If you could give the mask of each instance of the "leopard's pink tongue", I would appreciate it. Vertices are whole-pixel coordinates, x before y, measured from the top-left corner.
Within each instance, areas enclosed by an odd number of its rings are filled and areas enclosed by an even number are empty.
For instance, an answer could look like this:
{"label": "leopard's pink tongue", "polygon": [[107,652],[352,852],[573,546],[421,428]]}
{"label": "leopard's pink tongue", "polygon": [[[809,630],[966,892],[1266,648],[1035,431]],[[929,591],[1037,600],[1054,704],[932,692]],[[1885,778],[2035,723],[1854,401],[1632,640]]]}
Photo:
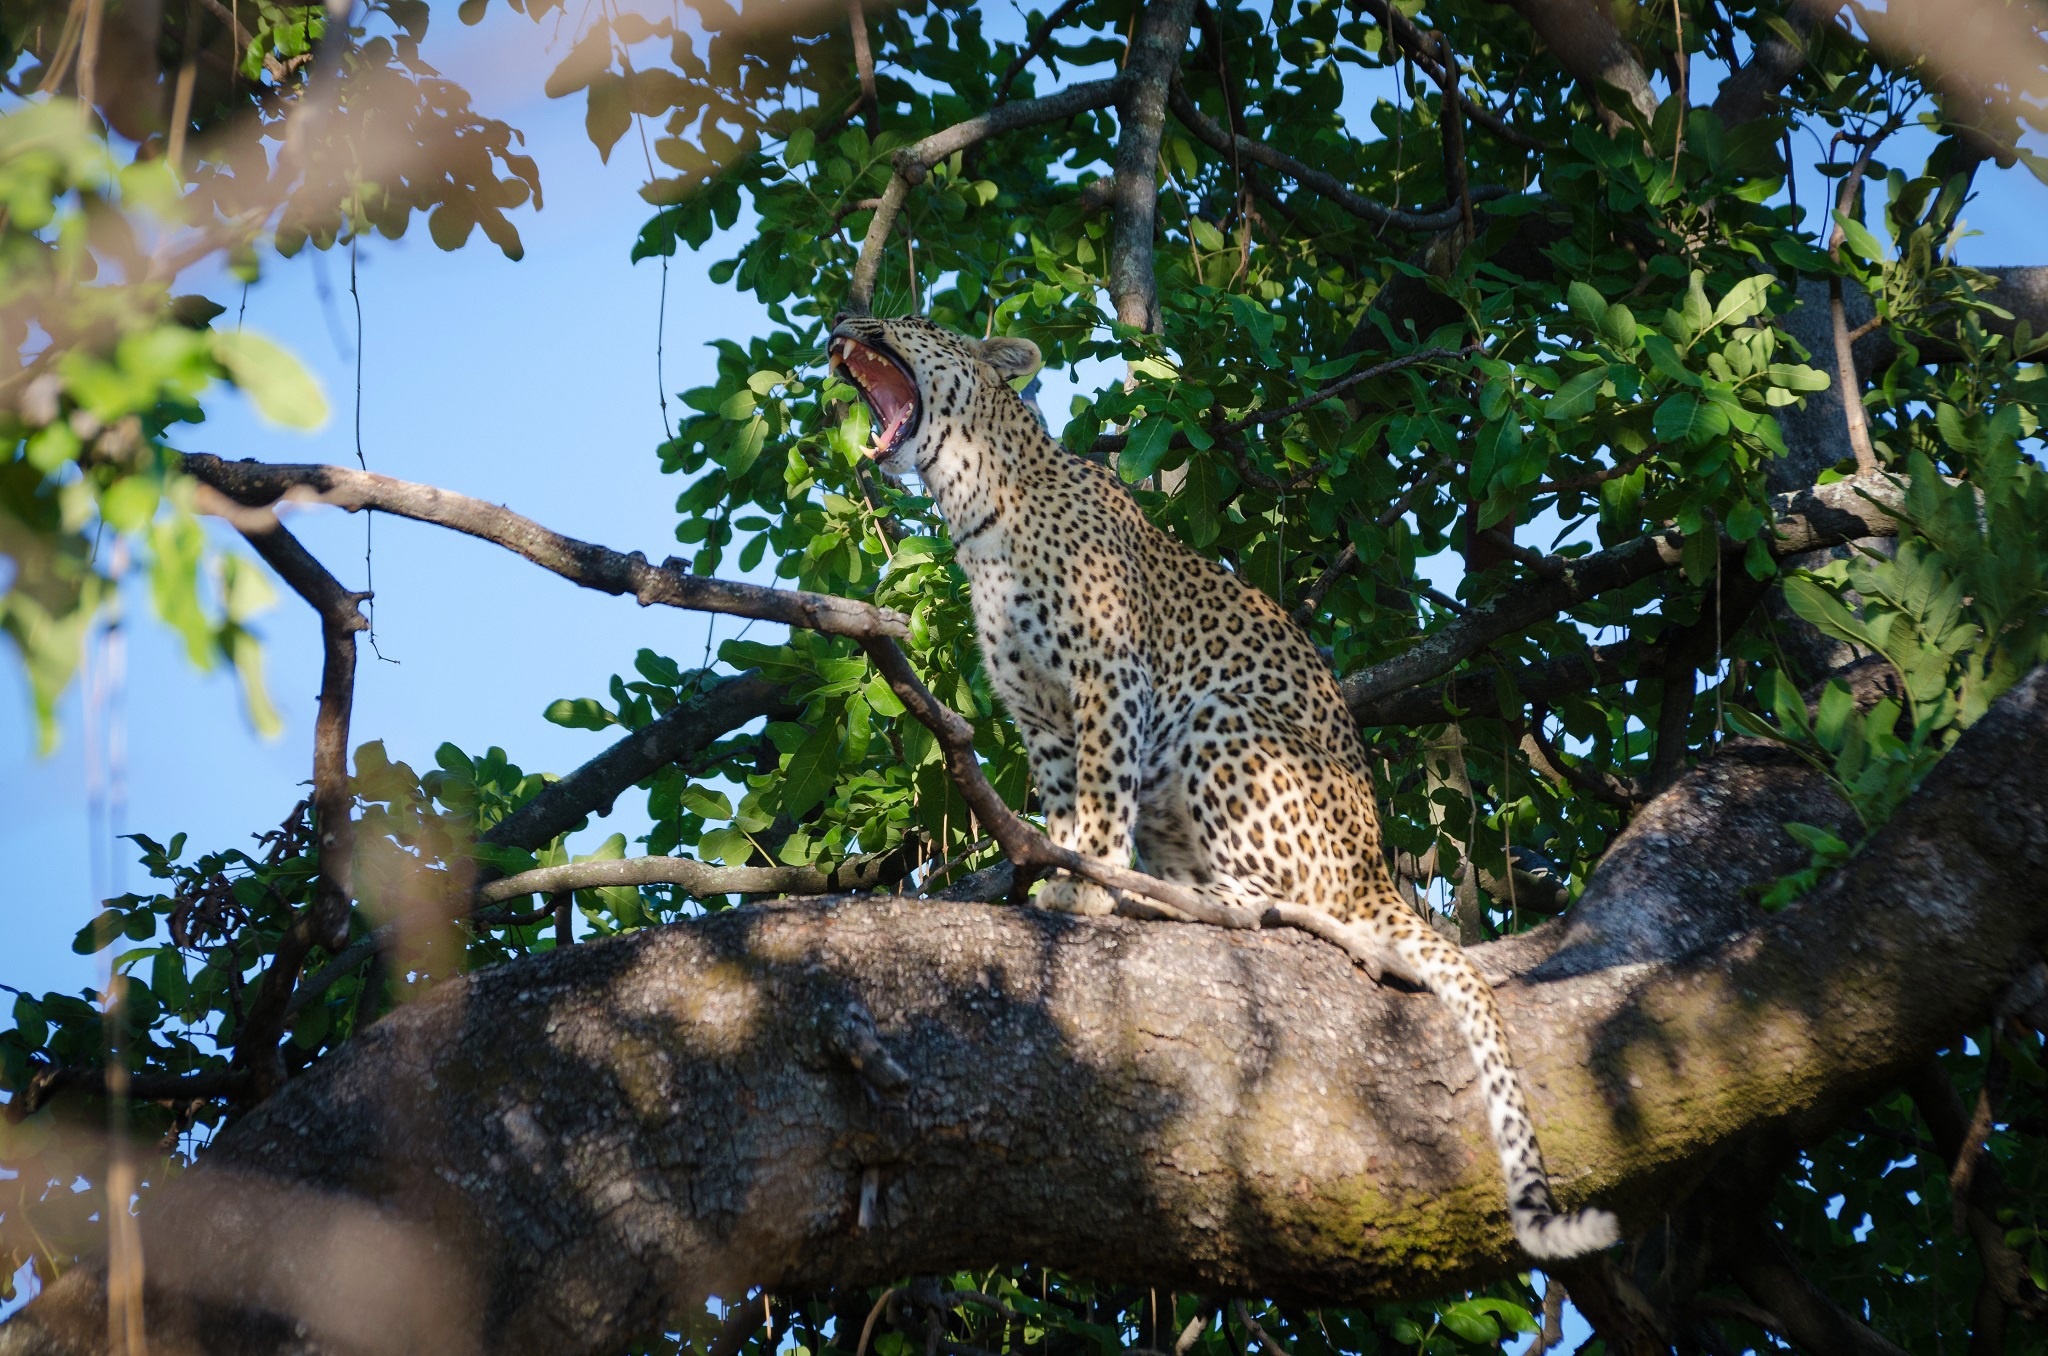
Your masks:
{"label": "leopard's pink tongue", "polygon": [[878,425],[869,454],[878,458],[891,448],[912,416],[915,408],[915,392],[898,368],[886,358],[868,349],[857,350],[855,360],[858,366],[861,382]]}

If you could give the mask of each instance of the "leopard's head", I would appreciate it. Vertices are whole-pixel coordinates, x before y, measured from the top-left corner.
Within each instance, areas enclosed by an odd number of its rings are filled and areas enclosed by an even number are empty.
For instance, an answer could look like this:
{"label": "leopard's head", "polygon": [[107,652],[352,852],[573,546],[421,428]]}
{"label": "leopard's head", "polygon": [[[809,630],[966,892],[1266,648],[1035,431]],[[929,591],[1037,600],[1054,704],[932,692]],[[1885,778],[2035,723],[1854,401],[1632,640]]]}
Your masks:
{"label": "leopard's head", "polygon": [[890,473],[929,472],[930,457],[921,455],[940,429],[949,424],[979,427],[1009,412],[1005,401],[1028,420],[1030,416],[1008,382],[1035,373],[1041,362],[1039,348],[1028,339],[1005,337],[977,339],[955,332],[922,317],[880,318],[842,314],[833,324],[828,354],[833,369],[861,392],[871,410],[873,434],[868,456]]}

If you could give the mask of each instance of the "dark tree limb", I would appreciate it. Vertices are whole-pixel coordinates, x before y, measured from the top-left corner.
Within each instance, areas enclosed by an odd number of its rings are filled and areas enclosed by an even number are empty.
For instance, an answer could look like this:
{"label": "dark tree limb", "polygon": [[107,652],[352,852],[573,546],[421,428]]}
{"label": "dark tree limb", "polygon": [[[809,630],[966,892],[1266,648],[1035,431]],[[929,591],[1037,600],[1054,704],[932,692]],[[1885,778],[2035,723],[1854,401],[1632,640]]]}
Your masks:
{"label": "dark tree limb", "polygon": [[1748,61],[1723,81],[1712,107],[1725,125],[1732,127],[1754,120],[1768,111],[1778,95],[1806,64],[1811,36],[1840,9],[1844,0],[1806,0],[1786,7],[1785,20],[1792,33],[1773,30],[1757,43]]}
{"label": "dark tree limb", "polygon": [[1435,724],[1463,716],[1496,717],[1504,714],[1499,701],[1500,682],[1505,679],[1527,702],[1550,703],[1568,695],[1633,679],[1661,676],[1665,654],[1660,649],[1626,643],[1591,647],[1524,667],[1475,670],[1426,687],[1412,687],[1350,705],[1355,719],[1363,726],[1409,726]]}
{"label": "dark tree limb", "polygon": [[[179,1104],[239,1095],[246,1090],[251,1077],[247,1070],[228,1068],[181,1074],[144,1072],[127,1074],[124,1096],[130,1100]],[[38,1111],[62,1093],[107,1093],[106,1069],[101,1066],[66,1066],[47,1068],[34,1073],[22,1094],[3,1109],[6,1120],[17,1121]]]}
{"label": "dark tree limb", "polygon": [[801,591],[770,588],[696,576],[678,559],[654,567],[638,552],[625,554],[558,534],[506,508],[435,487],[343,467],[230,461],[205,453],[186,453],[180,469],[242,507],[268,509],[280,502],[322,503],[352,511],[371,509],[445,527],[493,542],[581,586],[616,595],[630,594],[644,606],[654,604],[756,618],[847,637],[906,635],[907,622],[900,616],[855,599]]}
{"label": "dark tree limb", "polygon": [[720,738],[756,719],[791,720],[802,710],[784,687],[751,673],[718,679],[702,693],[622,738],[600,754],[546,788],[481,835],[484,843],[536,851],[591,814],[608,814],[618,795],[669,765],[691,762]]}
{"label": "dark tree limb", "polygon": [[1725,1261],[1738,1284],[1751,1299],[1777,1320],[1777,1330],[1799,1350],[1819,1356],[1906,1356],[1905,1351],[1841,1308],[1803,1275],[1778,1232],[1758,1210],[1732,1206],[1717,1221],[1716,1255]]}
{"label": "dark tree limb", "polygon": [[1107,283],[1118,321],[1147,333],[1158,333],[1161,327],[1153,262],[1157,209],[1158,159],[1169,89],[1187,44],[1195,0],[1149,0],[1141,8],[1117,97],[1119,136],[1114,163],[1114,222],[1107,269]]}
{"label": "dark tree limb", "polygon": [[[647,1336],[712,1294],[850,1286],[1022,1258],[1092,1277],[1341,1303],[1443,1290],[1518,1270],[1468,1054],[1436,1000],[1365,984],[1341,955],[1296,935],[1070,918],[972,905],[866,899],[754,908],[547,953],[456,980],[392,1014],[220,1135],[199,1168],[153,1193],[144,1217],[153,1337],[278,1352],[314,1339],[371,1350],[599,1353]],[[1665,936],[1647,959],[1502,987],[1502,1003],[1561,1194],[1648,1219],[1727,1144],[1772,1126],[1836,1124],[1990,1011],[2048,934],[2048,673],[2034,673],[1992,707],[1861,855],[1778,916],[1762,917],[1744,897],[1746,861],[1769,845],[1710,813],[1671,849],[1696,862],[1687,884],[1697,911],[1747,920],[1703,949]],[[104,1328],[104,1269],[89,1262],[63,1275],[0,1332],[0,1353],[81,1354]],[[856,1002],[906,1081],[884,1100],[827,1034]],[[1480,948],[1484,967],[1527,975],[1563,928]],[[369,1276],[303,1264],[342,1228],[381,1264]]]}
{"label": "dark tree limb", "polygon": [[317,835],[318,884],[313,905],[315,939],[332,951],[346,943],[353,898],[352,867],[354,851],[353,794],[349,785],[347,765],[356,655],[355,634],[369,627],[359,607],[371,595],[345,589],[268,510],[258,520],[240,526],[241,534],[268,565],[313,608],[320,620],[323,646],[323,670],[315,725],[312,805]]}
{"label": "dark tree limb", "polygon": [[[1354,709],[1441,676],[1493,641],[1553,616],[1600,593],[1626,586],[1679,565],[1685,535],[1672,529],[1575,560],[1555,559],[1556,571],[1536,573],[1474,607],[1451,624],[1422,638],[1405,653],[1344,678],[1342,685],[1347,702]],[[1896,509],[1903,491],[1892,482],[1880,477],[1848,479],[1801,493],[1775,497],[1771,552],[1778,558],[1864,537],[1897,534]]]}
{"label": "dark tree limb", "polygon": [[[1440,86],[1445,83],[1444,72],[1434,43],[1405,15],[1384,0],[1357,0],[1357,7],[1371,14],[1377,22],[1393,36],[1398,47]],[[1545,151],[1554,148],[1510,125],[1483,105],[1463,95],[1454,86],[1448,94],[1464,117],[1507,143],[1526,150]]]}
{"label": "dark tree limb", "polygon": [[1598,99],[1600,87],[1610,87],[1622,94],[1646,122],[1655,117],[1658,102],[1638,57],[1613,24],[1604,7],[1589,0],[1508,0],[1508,5],[1528,22],[1566,70],[1587,87],[1588,94],[1601,106],[1601,118],[1611,132],[1619,131],[1625,122]]}

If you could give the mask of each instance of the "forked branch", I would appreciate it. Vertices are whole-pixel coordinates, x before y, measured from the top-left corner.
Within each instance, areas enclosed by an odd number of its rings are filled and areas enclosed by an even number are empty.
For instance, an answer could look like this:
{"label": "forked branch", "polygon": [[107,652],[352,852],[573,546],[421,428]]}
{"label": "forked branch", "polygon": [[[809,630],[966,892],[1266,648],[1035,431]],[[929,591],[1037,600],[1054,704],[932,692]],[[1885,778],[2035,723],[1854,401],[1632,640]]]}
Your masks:
{"label": "forked branch", "polygon": [[932,168],[956,153],[1006,132],[1060,120],[1112,104],[1121,90],[1121,76],[1078,85],[1041,98],[1001,104],[894,152],[890,179],[875,207],[849,287],[847,309],[864,315],[870,309],[882,257],[909,190],[923,182]]}

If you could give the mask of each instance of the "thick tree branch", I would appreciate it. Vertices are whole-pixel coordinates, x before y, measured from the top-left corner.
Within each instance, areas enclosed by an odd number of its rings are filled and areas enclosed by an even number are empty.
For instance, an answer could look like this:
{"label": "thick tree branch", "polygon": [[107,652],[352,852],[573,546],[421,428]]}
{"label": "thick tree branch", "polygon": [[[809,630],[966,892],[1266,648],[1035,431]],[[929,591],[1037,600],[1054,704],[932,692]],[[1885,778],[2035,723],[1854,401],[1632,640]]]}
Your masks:
{"label": "thick tree branch", "polygon": [[1778,95],[1806,63],[1810,36],[1840,9],[1844,0],[1802,0],[1787,7],[1786,21],[1792,33],[1773,31],[1757,43],[1748,61],[1724,81],[1716,95],[1712,108],[1726,126],[1733,127],[1755,120],[1769,110]]}
{"label": "thick tree branch", "polygon": [[1119,137],[1114,164],[1114,222],[1106,277],[1117,320],[1144,332],[1159,333],[1161,326],[1152,254],[1157,228],[1158,159],[1168,93],[1187,44],[1195,0],[1151,0],[1141,8],[1118,94]]}
{"label": "thick tree branch", "polygon": [[[153,1193],[145,1213],[154,1336],[270,1352],[369,1331],[383,1350],[422,1349],[458,1321],[466,1342],[435,1348],[575,1356],[612,1350],[667,1325],[706,1295],[863,1284],[1021,1258],[1103,1279],[1344,1302],[1442,1290],[1517,1269],[1469,1057],[1436,1000],[1366,984],[1340,955],[1306,938],[917,901],[855,900],[752,908],[530,958],[449,983],[388,1017],[219,1136],[199,1169]],[[1692,902],[1707,915],[1745,920],[1704,947],[1644,934],[1653,954],[1502,989],[1502,1003],[1558,1184],[1572,1203],[1592,1196],[1643,1219],[1730,1141],[1791,1120],[1812,1131],[1841,1119],[1989,1011],[2048,934],[2048,673],[2035,672],[1992,708],[1861,855],[1781,914],[1765,918],[1744,897],[1753,856],[1776,848],[1711,813],[1664,849],[1693,860]],[[105,1304],[102,1267],[70,1270],[0,1332],[0,1353],[88,1351]],[[305,1263],[340,1228],[406,1266],[365,1275]],[[851,1062],[845,1030],[864,1029],[905,1077],[881,1094]],[[1528,973],[1562,928],[1478,949],[1485,968]]]}
{"label": "thick tree branch", "polygon": [[[1608,86],[1622,93],[1646,122],[1655,117],[1658,103],[1641,63],[1614,25],[1604,7],[1589,0],[1508,0],[1508,5],[1525,19],[1566,69],[1585,86],[1597,103],[1600,87]],[[1611,132],[1620,130],[1624,120],[1603,105],[1600,116]]]}
{"label": "thick tree branch", "polygon": [[[1553,559],[1557,568],[1531,576],[1476,606],[1444,628],[1426,636],[1402,654],[1344,678],[1342,691],[1353,710],[1447,673],[1462,660],[1505,635],[1522,630],[1597,595],[1678,566],[1685,535],[1673,529],[1575,560]],[[1771,550],[1779,558],[1863,537],[1897,534],[1895,513],[1903,492],[1892,482],[1878,477],[1851,479],[1775,499]]]}
{"label": "thick tree branch", "polygon": [[852,638],[907,635],[905,618],[855,599],[698,577],[679,559],[653,567],[639,552],[623,554],[556,533],[503,507],[434,487],[344,467],[227,461],[211,454],[187,453],[180,469],[245,508],[269,508],[280,502],[322,503],[352,511],[371,509],[449,528],[499,545],[579,585],[614,595],[631,594],[644,606],[655,604],[755,618]]}

